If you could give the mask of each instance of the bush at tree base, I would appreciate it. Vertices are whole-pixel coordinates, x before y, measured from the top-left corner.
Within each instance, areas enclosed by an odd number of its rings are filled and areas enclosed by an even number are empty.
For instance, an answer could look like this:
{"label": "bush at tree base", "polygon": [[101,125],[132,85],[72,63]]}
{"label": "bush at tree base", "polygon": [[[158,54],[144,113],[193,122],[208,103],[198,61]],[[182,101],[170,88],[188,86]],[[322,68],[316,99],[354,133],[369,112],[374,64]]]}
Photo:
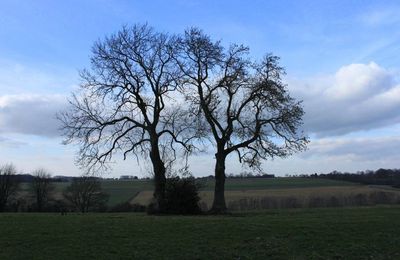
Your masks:
{"label": "bush at tree base", "polygon": [[160,213],[165,214],[201,214],[200,202],[199,189],[200,188],[193,177],[185,178],[174,177],[167,179],[165,193],[165,207],[164,211],[160,212],[155,209],[155,204],[151,202],[147,209],[147,213],[150,214]]}

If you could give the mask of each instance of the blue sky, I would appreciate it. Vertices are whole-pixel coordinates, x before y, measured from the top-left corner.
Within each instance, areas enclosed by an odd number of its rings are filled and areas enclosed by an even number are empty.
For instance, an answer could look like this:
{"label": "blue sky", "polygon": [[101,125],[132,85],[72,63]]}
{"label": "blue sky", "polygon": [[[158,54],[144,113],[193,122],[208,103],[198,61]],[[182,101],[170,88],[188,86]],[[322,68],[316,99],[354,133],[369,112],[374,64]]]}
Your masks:
{"label": "blue sky", "polygon": [[[180,33],[186,28],[192,26],[200,27],[213,38],[222,40],[224,44],[241,43],[248,45],[254,58],[260,58],[269,51],[281,57],[282,64],[287,70],[286,80],[293,95],[303,100],[306,111],[305,127],[312,140],[308,151],[285,160],[267,161],[264,167],[265,171],[279,175],[312,172],[327,172],[335,169],[354,171],[384,167],[399,168],[400,128],[400,60],[399,56],[400,50],[400,3],[396,1],[201,1],[194,0],[158,1],[14,1],[2,0],[0,7],[0,165],[11,161],[22,171],[30,171],[37,167],[46,167],[55,174],[77,175],[81,172],[73,163],[76,147],[66,147],[60,144],[62,139],[57,132],[58,123],[54,117],[54,113],[65,107],[65,100],[79,83],[78,70],[87,67],[92,43],[118,30],[123,25],[147,22],[158,30],[173,33]],[[124,174],[144,175],[148,166],[137,166],[134,160],[123,162],[117,160],[110,175],[117,176]],[[191,166],[194,175],[209,175],[213,167],[212,155],[199,155],[192,158]],[[241,171],[234,159],[230,157],[232,167],[227,172]]]}

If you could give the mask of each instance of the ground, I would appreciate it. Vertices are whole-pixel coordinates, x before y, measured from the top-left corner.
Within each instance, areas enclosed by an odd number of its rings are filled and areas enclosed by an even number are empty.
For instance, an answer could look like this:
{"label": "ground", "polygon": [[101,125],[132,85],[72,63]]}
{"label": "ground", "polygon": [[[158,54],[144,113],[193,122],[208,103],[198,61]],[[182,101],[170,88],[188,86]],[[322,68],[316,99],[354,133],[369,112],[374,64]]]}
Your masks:
{"label": "ground", "polygon": [[[312,207],[350,206],[363,205],[373,205],[382,203],[391,204],[400,204],[400,190],[391,188],[387,186],[372,185],[363,185],[350,182],[316,178],[248,178],[242,179],[238,178],[236,179],[227,179],[225,187],[226,190],[225,195],[228,208],[232,211],[242,211],[277,208]],[[110,196],[107,206],[112,207],[120,203],[129,202],[135,204],[147,205],[151,200],[153,193],[153,184],[151,180],[104,180],[101,182],[103,188]],[[201,199],[201,206],[204,211],[211,207],[213,199],[214,179],[201,179],[197,181],[201,187],[200,195]],[[55,183],[54,198],[62,199],[62,191],[70,184],[66,182],[61,183]],[[29,185],[25,182],[22,186],[21,196],[29,197]]]}
{"label": "ground", "polygon": [[138,213],[113,214],[115,213],[71,214],[63,216],[58,214],[18,213],[0,214],[0,259],[400,259],[400,206],[379,206],[375,207],[274,210],[241,214],[237,213],[229,216],[149,216]]}

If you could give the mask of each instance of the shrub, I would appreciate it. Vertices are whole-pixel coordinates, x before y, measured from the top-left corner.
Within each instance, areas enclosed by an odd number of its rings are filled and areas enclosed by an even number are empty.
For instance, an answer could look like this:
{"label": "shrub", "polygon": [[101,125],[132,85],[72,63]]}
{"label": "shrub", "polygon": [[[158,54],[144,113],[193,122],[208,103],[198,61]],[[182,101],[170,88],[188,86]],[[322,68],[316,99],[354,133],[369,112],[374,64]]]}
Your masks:
{"label": "shrub", "polygon": [[173,214],[197,214],[201,213],[200,203],[200,199],[198,191],[200,187],[195,181],[194,177],[184,178],[175,177],[167,179],[166,183],[165,198],[165,208],[163,212],[156,212],[154,203],[150,203],[147,209],[148,214],[160,213]]}
{"label": "shrub", "polygon": [[166,212],[174,214],[197,214],[201,212],[199,204],[200,198],[198,192],[199,188],[195,181],[195,179],[191,177],[187,178],[182,178],[176,177],[168,179],[166,187]]}

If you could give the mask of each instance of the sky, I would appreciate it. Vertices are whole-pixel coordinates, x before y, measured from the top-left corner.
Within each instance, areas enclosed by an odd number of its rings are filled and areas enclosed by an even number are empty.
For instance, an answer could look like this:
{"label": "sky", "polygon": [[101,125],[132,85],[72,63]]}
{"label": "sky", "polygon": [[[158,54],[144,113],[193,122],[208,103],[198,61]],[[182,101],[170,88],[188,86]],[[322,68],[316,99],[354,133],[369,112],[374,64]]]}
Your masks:
{"label": "sky", "polygon": [[[30,172],[40,167],[46,168],[55,175],[79,175],[83,171],[74,164],[78,147],[63,145],[59,130],[60,123],[56,119],[55,114],[66,109],[67,99],[80,83],[79,71],[88,67],[91,48],[94,42],[119,30],[122,26],[146,22],[160,32],[182,33],[187,27],[197,26],[216,40],[221,40],[224,44],[239,43],[250,47],[251,56],[258,59],[267,53],[272,53],[281,57],[281,63],[286,69],[285,81],[292,96],[302,101],[305,110],[304,129],[311,141],[308,150],[285,159],[275,159],[264,162],[263,169],[267,173],[283,176],[288,174],[327,173],[334,170],[355,172],[361,170],[384,168],[400,168],[400,30],[400,1],[343,0],[287,1],[219,1],[181,0],[161,1],[83,0],[77,1],[1,0],[0,8],[0,164],[13,163],[20,172]],[[136,160],[130,159],[123,161],[117,158],[105,177],[116,177],[126,175],[148,176],[149,168],[145,163],[137,164]],[[190,158],[190,169],[195,176],[213,175],[214,161],[213,154],[196,154]],[[234,157],[228,157],[227,173],[239,173],[248,169],[242,168]]]}

